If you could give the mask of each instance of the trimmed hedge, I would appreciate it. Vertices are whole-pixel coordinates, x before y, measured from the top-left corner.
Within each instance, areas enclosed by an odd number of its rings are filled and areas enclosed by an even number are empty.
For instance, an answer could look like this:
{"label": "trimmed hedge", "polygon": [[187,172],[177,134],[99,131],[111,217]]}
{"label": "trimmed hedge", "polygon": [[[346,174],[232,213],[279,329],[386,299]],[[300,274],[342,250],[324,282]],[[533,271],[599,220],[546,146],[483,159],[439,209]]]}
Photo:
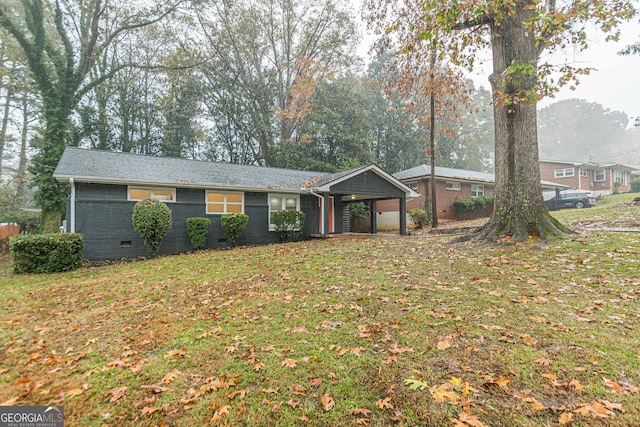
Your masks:
{"label": "trimmed hedge", "polygon": [[172,227],[172,213],[170,209],[164,202],[154,199],[145,199],[136,203],[133,208],[132,221],[134,231],[138,232],[143,238],[151,257],[157,256],[160,246],[161,241],[166,234]]}
{"label": "trimmed hedge", "polygon": [[631,188],[631,192],[638,193],[636,192],[640,192],[640,177],[638,178],[634,178],[630,183]]}
{"label": "trimmed hedge", "polygon": [[198,217],[193,217],[191,218],[187,218],[186,222],[187,224],[187,229],[190,239],[192,246],[196,249],[200,249],[205,246],[208,234],[208,229],[211,222],[210,218]]}
{"label": "trimmed hedge", "polygon": [[453,202],[454,211],[457,214],[479,210],[489,207],[493,207],[494,198],[491,196],[480,196],[482,197],[466,198],[459,198]]}
{"label": "trimmed hedge", "polygon": [[74,233],[50,233],[46,234],[16,235],[9,238],[10,251],[14,260],[14,273],[47,273],[67,271],[77,269],[83,265],[82,250],[84,246],[84,241],[82,235]]}
{"label": "trimmed hedge", "polygon": [[292,210],[282,210],[274,213],[274,221],[275,231],[279,233],[282,241],[287,241],[299,235],[302,231],[304,226],[305,216],[304,212]]}
{"label": "trimmed hedge", "polygon": [[221,214],[221,225],[224,230],[227,237],[231,242],[234,247],[237,243],[237,241],[242,234],[246,228],[248,224],[249,216],[245,214],[239,213]]}

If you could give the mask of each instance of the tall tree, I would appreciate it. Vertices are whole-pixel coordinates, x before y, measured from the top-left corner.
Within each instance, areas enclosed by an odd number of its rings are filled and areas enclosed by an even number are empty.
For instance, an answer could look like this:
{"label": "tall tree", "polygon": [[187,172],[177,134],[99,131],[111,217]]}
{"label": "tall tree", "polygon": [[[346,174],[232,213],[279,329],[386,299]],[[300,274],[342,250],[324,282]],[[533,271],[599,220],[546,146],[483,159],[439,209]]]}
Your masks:
{"label": "tall tree", "polygon": [[495,139],[495,165],[496,179],[494,211],[488,223],[477,232],[464,238],[479,241],[494,241],[502,237],[517,241],[524,240],[531,236],[543,238],[551,234],[560,235],[569,231],[549,215],[543,201],[540,180],[538,153],[536,103],[542,96],[558,91],[557,76],[552,71],[558,71],[560,84],[573,81],[586,71],[566,64],[556,69],[548,62],[538,63],[544,49],[572,45],[578,50],[587,48],[586,22],[590,21],[613,37],[617,36],[615,29],[621,21],[632,18],[635,12],[632,0],[597,0],[558,2],[554,0],[539,1],[535,0],[465,1],[417,0],[424,11],[417,19],[405,20],[406,16],[390,17],[386,15],[388,0],[368,0],[367,5],[372,14],[370,21],[375,23],[379,33],[410,32],[415,35],[411,43],[419,44],[434,37],[441,38],[448,56],[461,66],[473,69],[478,52],[485,47],[491,47],[493,70],[489,80],[493,91]]}
{"label": "tall tree", "polygon": [[18,43],[24,52],[33,79],[42,101],[43,133],[35,145],[37,152],[32,160],[33,183],[36,188],[35,198],[42,209],[42,226],[44,231],[57,231],[67,192],[67,186],[56,181],[53,177],[53,172],[65,148],[72,141],[70,116],[82,97],[95,86],[117,72],[117,68],[95,80],[89,79],[90,71],[96,66],[97,55],[125,33],[157,22],[175,10],[182,0],[157,5],[147,8],[127,3],[128,13],[105,0],[21,0],[18,4],[0,3],[0,24]]}
{"label": "tall tree", "polygon": [[622,112],[609,110],[597,103],[576,99],[569,99],[556,102],[541,109],[538,114],[539,119],[538,124],[539,133],[540,151],[542,157],[551,160],[566,160],[587,162],[609,156],[624,150],[625,130],[629,122],[627,115]]}
{"label": "tall tree", "polygon": [[[309,111],[309,102],[317,85],[337,71],[347,69],[353,62],[352,54],[357,34],[354,20],[336,0],[323,0],[319,1],[265,0],[249,1],[241,0],[236,2],[228,1],[202,4],[198,15],[203,33],[208,41],[206,55],[210,58],[203,70],[208,86],[208,107],[213,115],[226,117],[235,132],[224,142],[243,145],[230,150],[243,161],[255,159],[265,165],[279,166],[279,159],[273,152],[279,144],[296,139],[296,131]],[[218,135],[226,138],[230,129],[225,126]]]}

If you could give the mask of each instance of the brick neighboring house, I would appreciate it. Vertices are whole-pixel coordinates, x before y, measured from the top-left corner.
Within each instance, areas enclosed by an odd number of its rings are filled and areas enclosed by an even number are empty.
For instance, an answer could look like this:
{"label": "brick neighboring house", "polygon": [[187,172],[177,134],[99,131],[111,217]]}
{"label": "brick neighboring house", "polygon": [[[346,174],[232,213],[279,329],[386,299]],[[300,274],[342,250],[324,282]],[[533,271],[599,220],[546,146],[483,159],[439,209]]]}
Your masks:
{"label": "brick neighboring house", "polygon": [[[472,198],[482,196],[491,196],[494,192],[495,175],[491,173],[465,170],[436,166],[435,170],[436,180],[436,198],[438,219],[450,220],[457,219],[453,206],[454,201],[460,198]],[[417,208],[431,208],[428,196],[431,192],[430,187],[431,165],[422,165],[394,174],[395,178],[399,180],[418,193],[419,197],[407,200],[406,204],[407,210]],[[377,202],[378,230],[392,230],[397,229],[399,222],[399,205],[395,200]],[[542,181],[543,190],[550,191],[560,190],[569,188],[565,185]],[[482,212],[482,213],[490,216],[491,212]]]}
{"label": "brick neighboring house", "polygon": [[621,192],[629,192],[632,172],[637,171],[635,167],[614,163],[600,163],[562,161],[540,160],[540,171],[542,180],[563,184],[572,189],[591,191],[595,195],[608,195],[617,190]]}

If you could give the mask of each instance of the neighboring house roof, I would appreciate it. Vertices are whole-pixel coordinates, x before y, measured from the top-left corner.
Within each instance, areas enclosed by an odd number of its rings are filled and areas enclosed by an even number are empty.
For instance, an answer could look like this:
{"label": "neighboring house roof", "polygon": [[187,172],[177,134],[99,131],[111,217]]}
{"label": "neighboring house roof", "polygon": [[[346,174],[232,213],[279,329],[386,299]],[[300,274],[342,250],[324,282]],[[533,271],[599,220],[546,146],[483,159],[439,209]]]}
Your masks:
{"label": "neighboring house roof", "polygon": [[[436,177],[469,181],[478,181],[490,183],[494,183],[495,179],[494,174],[483,172],[464,170],[437,166],[435,168],[435,173]],[[431,175],[431,166],[423,164],[407,170],[399,172],[393,175],[398,179],[403,180],[414,178],[426,177]]]}
{"label": "neighboring house roof", "polygon": [[[435,166],[435,172],[436,178],[440,178],[471,182],[478,182],[491,184],[495,184],[495,174],[491,173],[458,169]],[[431,175],[431,165],[420,165],[413,168],[393,174],[395,178],[405,181],[412,179],[427,177]],[[549,190],[558,188],[562,189],[570,187],[566,185],[547,181],[541,181],[543,190]]]}
{"label": "neighboring house roof", "polygon": [[328,191],[330,186],[347,178],[367,170],[371,170],[404,190],[408,197],[417,197],[416,193],[401,182],[375,165],[337,173],[297,170],[191,160],[178,158],[150,156],[145,155],[68,147],[64,152],[54,172],[54,177],[60,181],[69,181],[71,177],[77,182],[86,182],[135,185],[192,187],[205,188],[221,188],[239,190],[260,190],[264,191],[275,190],[300,193],[307,193],[311,191]]}
{"label": "neighboring house roof", "polygon": [[577,162],[569,161],[547,160],[540,160],[540,163],[560,164],[565,165],[571,165],[575,167],[579,167],[585,169],[612,169],[631,172],[638,170],[638,167],[631,166],[613,162],[598,163],[596,162]]}

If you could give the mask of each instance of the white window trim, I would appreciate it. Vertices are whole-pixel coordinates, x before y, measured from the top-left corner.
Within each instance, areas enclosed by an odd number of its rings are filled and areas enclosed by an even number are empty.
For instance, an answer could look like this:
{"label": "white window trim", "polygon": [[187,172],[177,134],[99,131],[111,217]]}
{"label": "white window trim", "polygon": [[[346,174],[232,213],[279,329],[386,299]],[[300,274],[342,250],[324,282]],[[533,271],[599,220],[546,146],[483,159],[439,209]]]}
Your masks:
{"label": "white window trim", "polygon": [[565,168],[561,169],[558,169],[554,170],[554,177],[557,178],[573,177],[575,174],[574,168]]}
{"label": "white window trim", "polygon": [[[602,182],[606,180],[606,170],[604,169],[599,169],[594,172],[594,181],[598,182]],[[602,171],[602,179],[598,179],[598,172]]]}
{"label": "white window trim", "polygon": [[588,170],[580,168],[580,174],[579,172],[580,177],[588,177]]}
{"label": "white window trim", "polygon": [[[269,231],[275,231],[275,225],[271,223],[271,215],[272,211],[271,206],[271,198],[279,198],[283,200],[287,198],[296,198],[296,211],[300,211],[300,194],[280,193],[268,193],[268,202],[269,214],[268,218],[269,224]],[[278,210],[283,210],[282,208]]]}
{"label": "white window trim", "polygon": [[[457,191],[461,191],[461,183],[459,182],[450,181],[446,181],[445,185],[446,189],[446,190]],[[448,186],[452,185],[451,186],[451,187]]]}
{"label": "white window trim", "polygon": [[[479,197],[484,197],[485,193],[484,185],[476,184],[471,184],[471,196],[472,198]],[[480,189],[481,194],[477,194],[478,192],[478,189]],[[474,188],[476,189],[475,193],[476,193],[476,195],[472,194],[474,193]]]}
{"label": "white window trim", "polygon": [[407,186],[413,190],[417,191],[419,186],[418,182],[410,182],[406,184],[408,185]]}
{"label": "white window trim", "polygon": [[162,192],[171,191],[172,193],[172,200],[167,200],[157,199],[166,203],[176,203],[176,188],[151,187],[145,186],[128,186],[127,193],[127,199],[130,201],[139,201],[144,199],[137,199],[131,198],[131,190],[147,190],[151,192],[150,198],[155,199],[154,194],[155,191],[164,191]]}
{"label": "white window trim", "polygon": [[[242,197],[241,210],[240,214],[245,212],[245,193],[241,192],[228,191],[220,190],[205,190],[205,214],[210,215],[222,215],[231,213],[227,211],[227,194],[241,195]],[[209,206],[208,197],[208,193],[224,194],[225,198],[223,204],[224,208],[224,212],[208,212],[208,204]]]}
{"label": "white window trim", "polygon": [[[622,171],[614,171],[614,183],[616,183],[619,185],[627,185],[626,182],[626,176],[627,176],[626,172]],[[617,175],[619,175],[623,178],[622,179],[620,182],[617,178]]]}

